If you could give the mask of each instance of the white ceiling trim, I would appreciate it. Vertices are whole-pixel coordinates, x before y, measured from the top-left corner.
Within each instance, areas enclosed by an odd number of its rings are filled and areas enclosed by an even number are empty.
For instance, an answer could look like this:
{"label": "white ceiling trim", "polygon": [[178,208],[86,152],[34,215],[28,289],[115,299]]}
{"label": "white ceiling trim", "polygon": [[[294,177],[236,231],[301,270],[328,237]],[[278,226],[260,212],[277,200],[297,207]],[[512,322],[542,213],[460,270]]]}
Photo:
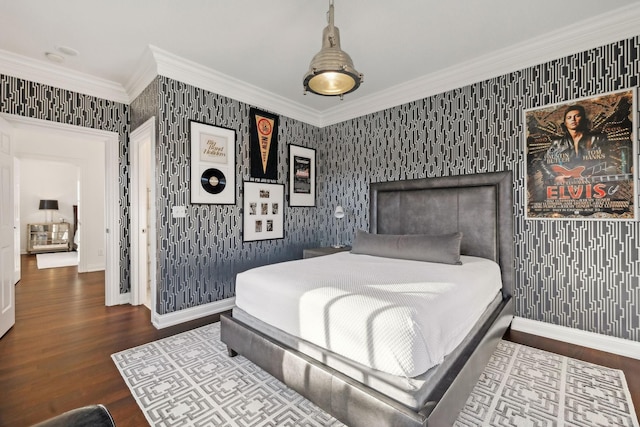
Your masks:
{"label": "white ceiling trim", "polygon": [[149,47],[157,65],[157,74],[180,81],[263,109],[317,126],[321,124],[321,113],[315,110],[263,89],[178,56],[153,46]]}
{"label": "white ceiling trim", "polygon": [[431,96],[474,83],[543,63],[579,52],[635,36],[640,34],[640,3],[589,20],[583,21],[532,40],[518,44],[483,57],[473,59],[446,69],[433,73],[350,102],[331,108],[323,113],[321,127],[337,123]]}
{"label": "white ceiling trim", "polygon": [[146,48],[130,78],[125,85],[125,89],[131,102],[137,98],[153,80],[158,74],[158,67],[156,62],[150,49]]}
{"label": "white ceiling trim", "polygon": [[0,73],[11,76],[47,85],[126,104],[129,104],[129,96],[121,85],[111,81],[75,71],[50,63],[29,58],[6,51],[0,49]]}
{"label": "white ceiling trim", "polygon": [[400,105],[490,78],[508,73],[640,34],[640,3],[632,5],[595,18],[574,24],[543,36],[455,66],[390,88],[365,97],[346,102],[323,112],[308,107],[191,61],[152,46],[142,56],[138,67],[125,87],[117,83],[70,70],[63,67],[0,50],[0,73],[122,103],[128,104],[140,94],[158,74],[319,127],[323,127]]}

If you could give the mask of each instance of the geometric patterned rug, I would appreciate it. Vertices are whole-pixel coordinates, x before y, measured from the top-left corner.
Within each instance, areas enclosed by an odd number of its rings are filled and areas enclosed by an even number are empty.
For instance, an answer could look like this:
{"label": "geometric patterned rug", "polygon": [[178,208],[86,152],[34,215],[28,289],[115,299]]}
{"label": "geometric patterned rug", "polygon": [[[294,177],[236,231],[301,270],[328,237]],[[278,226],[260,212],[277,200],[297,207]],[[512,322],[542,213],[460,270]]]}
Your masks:
{"label": "geometric patterned rug", "polygon": [[638,427],[638,421],[623,371],[601,366],[506,341],[500,341],[498,346],[459,416],[455,426],[558,426],[573,427],[596,426],[619,426]]}
{"label": "geometric patterned rug", "polygon": [[[229,359],[225,345],[220,342],[220,328],[218,322],[114,354],[112,358],[150,425],[156,427],[193,426],[280,426],[339,427],[341,423],[240,355]],[[611,426],[639,427],[624,375],[621,371],[595,365],[501,340],[497,349],[454,426],[515,426],[520,427],[556,426],[560,427]]]}

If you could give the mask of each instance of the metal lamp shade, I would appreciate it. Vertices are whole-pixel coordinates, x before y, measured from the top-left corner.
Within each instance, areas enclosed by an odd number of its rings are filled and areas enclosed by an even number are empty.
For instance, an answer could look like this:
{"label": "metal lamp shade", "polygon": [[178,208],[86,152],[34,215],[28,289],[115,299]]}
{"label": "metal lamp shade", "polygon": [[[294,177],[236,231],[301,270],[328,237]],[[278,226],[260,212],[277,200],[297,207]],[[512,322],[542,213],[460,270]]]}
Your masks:
{"label": "metal lamp shade", "polygon": [[308,71],[304,77],[303,83],[305,91],[309,91],[319,95],[330,96],[340,96],[354,91],[359,87],[363,79],[363,75],[355,70],[351,57],[340,48],[340,40],[339,29],[333,25],[333,5],[331,2],[329,12],[329,24],[323,31],[322,49],[313,57]]}

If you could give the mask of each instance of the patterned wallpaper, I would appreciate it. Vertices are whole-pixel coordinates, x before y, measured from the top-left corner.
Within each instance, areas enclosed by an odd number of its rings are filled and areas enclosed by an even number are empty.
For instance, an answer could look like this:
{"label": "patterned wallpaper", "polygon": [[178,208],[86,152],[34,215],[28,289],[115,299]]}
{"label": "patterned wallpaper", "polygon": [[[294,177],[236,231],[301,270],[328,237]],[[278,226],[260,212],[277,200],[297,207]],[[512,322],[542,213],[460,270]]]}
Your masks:
{"label": "patterned wallpaper", "polygon": [[636,341],[640,341],[640,296],[639,223],[612,221],[555,221],[525,220],[525,207],[523,127],[522,110],[637,86],[640,74],[639,37],[630,39],[529,68],[363,117],[324,128],[317,156],[322,180],[319,186],[319,206],[343,205],[347,211],[346,232],[350,240],[357,228],[368,228],[368,182],[498,171],[512,168],[516,177],[514,198],[515,204],[516,314],[522,317]]}
{"label": "patterned wallpaper", "polygon": [[[321,129],[281,116],[279,132],[279,184],[287,181],[287,144],[292,143],[317,149],[317,208],[291,208],[285,203],[285,239],[242,243],[241,191],[243,179],[249,179],[249,105],[164,77],[158,77],[131,106],[131,128],[128,106],[0,75],[0,111],[119,132],[120,138],[121,222],[121,292],[129,290],[128,177],[128,132],[154,114],[158,117],[157,165],[158,267],[158,312],[162,314],[233,296],[235,274],[251,267],[301,257],[302,248],[335,242],[337,228],[341,242],[350,242],[356,229],[368,227],[368,182],[494,171],[513,169],[515,176],[516,314],[522,317],[636,341],[640,341],[640,263],[638,222],[588,221],[537,221],[524,219],[524,166],[522,110],[637,86],[640,73],[639,37],[635,37],[355,119]],[[237,205],[190,205],[189,200],[189,119],[235,129],[237,140]],[[186,205],[188,217],[181,219],[170,218],[171,206]],[[338,203],[344,206],[348,216],[337,224],[331,214]]]}
{"label": "patterned wallpaper", "polygon": [[120,293],[128,292],[129,288],[129,232],[128,228],[129,218],[129,173],[128,158],[129,106],[119,103],[73,92],[0,74],[0,112],[10,114],[114,132],[119,133],[119,177],[120,189],[119,193],[120,217],[120,222],[123,226],[120,232]]}
{"label": "patterned wallpaper", "polygon": [[146,122],[151,117],[156,116],[156,123],[157,125],[158,105],[159,101],[158,90],[158,80],[154,79],[136,99],[131,104],[130,108],[131,122],[130,129],[133,131]]}
{"label": "patterned wallpaper", "polygon": [[[316,210],[311,208],[285,208],[285,239],[242,243],[242,183],[250,178],[249,147],[249,105],[161,76],[154,81],[132,105],[132,115],[139,125],[152,115],[158,115],[158,135],[156,151],[157,195],[157,231],[159,252],[157,286],[158,313],[163,314],[234,296],[235,273],[257,266],[301,257],[303,248],[317,245],[314,235]],[[190,204],[190,120],[236,130],[236,205]],[[318,128],[280,116],[278,155],[278,183],[286,183],[288,168],[288,143],[309,146],[317,145],[320,134]],[[172,206],[187,206],[186,218],[171,218]]]}

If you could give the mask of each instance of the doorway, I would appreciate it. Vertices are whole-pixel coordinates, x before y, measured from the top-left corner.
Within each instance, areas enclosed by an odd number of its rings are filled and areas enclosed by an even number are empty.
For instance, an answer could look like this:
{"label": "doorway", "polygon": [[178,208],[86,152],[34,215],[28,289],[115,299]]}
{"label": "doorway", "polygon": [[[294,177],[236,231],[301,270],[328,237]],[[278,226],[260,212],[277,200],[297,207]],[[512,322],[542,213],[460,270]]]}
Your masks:
{"label": "doorway", "polygon": [[[45,136],[50,140],[67,138],[76,140],[81,139],[87,143],[98,144],[104,156],[104,174],[100,177],[92,176],[92,172],[89,167],[81,167],[81,181],[87,183],[81,189],[81,200],[82,193],[91,191],[91,182],[104,186],[104,205],[100,207],[104,219],[101,233],[104,238],[103,255],[104,259],[103,266],[105,273],[105,305],[114,305],[128,302],[120,294],[120,243],[119,178],[119,137],[117,133],[63,124],[42,120],[7,114],[0,114],[13,128],[16,134],[27,133]],[[89,209],[79,209],[79,220],[80,226],[87,221],[91,221]],[[85,242],[92,237],[86,233],[80,233],[79,246],[86,246]],[[79,265],[79,272],[84,267],[86,272],[96,268],[96,265]]]}

